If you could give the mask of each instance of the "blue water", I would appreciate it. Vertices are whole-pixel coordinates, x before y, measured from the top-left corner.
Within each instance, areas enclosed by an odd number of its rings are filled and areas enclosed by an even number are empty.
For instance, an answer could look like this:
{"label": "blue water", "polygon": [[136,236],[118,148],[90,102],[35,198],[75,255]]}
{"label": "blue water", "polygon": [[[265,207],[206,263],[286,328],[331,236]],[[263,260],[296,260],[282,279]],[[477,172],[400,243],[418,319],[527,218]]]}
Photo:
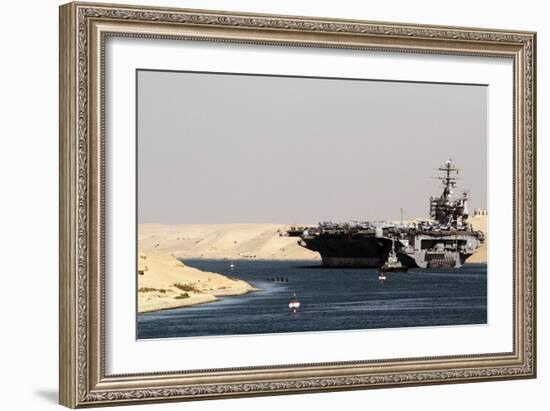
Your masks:
{"label": "blue water", "polygon": [[[325,268],[312,261],[236,261],[234,271],[230,267],[230,262],[226,260],[184,260],[185,264],[199,269],[218,273],[244,280],[261,290],[241,296],[220,297],[218,302],[138,315],[138,339],[177,337],[233,335],[317,331],[448,325],[487,324],[487,265],[470,264],[458,269],[413,269],[406,273],[386,273],[387,279],[384,283],[379,283],[376,269],[355,269]],[[288,302],[295,292],[302,305],[298,313],[289,313]],[[270,280],[283,276],[284,282]]]}

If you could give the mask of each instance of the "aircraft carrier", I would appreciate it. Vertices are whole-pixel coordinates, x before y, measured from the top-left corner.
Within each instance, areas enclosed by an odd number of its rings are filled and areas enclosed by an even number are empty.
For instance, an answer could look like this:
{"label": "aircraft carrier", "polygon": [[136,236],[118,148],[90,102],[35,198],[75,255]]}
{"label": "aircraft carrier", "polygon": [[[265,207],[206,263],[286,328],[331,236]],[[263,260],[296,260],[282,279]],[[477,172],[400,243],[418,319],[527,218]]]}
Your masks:
{"label": "aircraft carrier", "polygon": [[453,190],[457,183],[459,170],[450,159],[437,169],[443,174],[438,179],[442,180],[443,190],[441,195],[429,197],[430,218],[404,224],[385,221],[354,221],[342,223],[322,222],[316,226],[304,227],[291,227],[285,235],[299,237],[298,241],[301,246],[320,253],[323,265],[329,267],[359,267],[380,268],[386,261],[393,245],[399,261],[406,267],[432,268],[437,267],[460,268],[484,241],[484,233],[473,229],[472,225],[468,223],[469,212],[468,207],[469,195],[465,192],[457,199],[453,199]]}

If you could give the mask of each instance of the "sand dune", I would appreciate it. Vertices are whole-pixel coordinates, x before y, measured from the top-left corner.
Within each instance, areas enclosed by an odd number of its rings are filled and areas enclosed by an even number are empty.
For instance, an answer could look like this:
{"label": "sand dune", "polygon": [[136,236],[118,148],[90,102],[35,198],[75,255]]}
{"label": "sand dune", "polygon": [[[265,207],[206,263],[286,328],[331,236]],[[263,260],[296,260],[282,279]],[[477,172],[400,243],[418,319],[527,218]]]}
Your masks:
{"label": "sand dune", "polygon": [[240,295],[257,290],[244,281],[229,278],[219,274],[201,271],[185,265],[169,254],[150,250],[139,252],[138,269],[138,309],[140,313],[180,307],[216,301],[216,296],[229,295]]}
{"label": "sand dune", "polygon": [[249,259],[317,260],[321,259],[319,254],[306,249],[298,245],[297,238],[280,236],[279,232],[284,232],[289,226],[277,224],[215,224],[193,225],[147,225],[139,225],[138,243],[141,249],[157,251],[172,254],[178,258]]}

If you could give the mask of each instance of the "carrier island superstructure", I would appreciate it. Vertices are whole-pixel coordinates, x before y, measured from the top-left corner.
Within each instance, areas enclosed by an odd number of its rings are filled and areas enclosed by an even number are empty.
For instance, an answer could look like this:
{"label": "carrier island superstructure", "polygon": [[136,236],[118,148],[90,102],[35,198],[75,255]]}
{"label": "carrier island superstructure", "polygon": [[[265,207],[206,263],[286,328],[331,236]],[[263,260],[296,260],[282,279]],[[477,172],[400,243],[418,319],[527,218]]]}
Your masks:
{"label": "carrier island superstructure", "polygon": [[473,229],[472,225],[468,223],[469,212],[468,207],[468,195],[465,191],[458,198],[454,198],[453,191],[457,183],[459,170],[449,159],[437,170],[443,174],[437,178],[441,180],[443,188],[441,195],[430,197],[429,204],[430,219],[418,220],[408,223],[396,223],[385,221],[352,221],[343,223],[321,222],[317,226],[301,227],[292,227],[287,231],[286,235],[299,237],[299,244],[308,249],[319,252],[324,266],[333,267],[364,267],[379,268],[385,263],[393,246],[399,260],[404,266],[425,268],[442,267],[461,267],[484,241],[484,233]]}

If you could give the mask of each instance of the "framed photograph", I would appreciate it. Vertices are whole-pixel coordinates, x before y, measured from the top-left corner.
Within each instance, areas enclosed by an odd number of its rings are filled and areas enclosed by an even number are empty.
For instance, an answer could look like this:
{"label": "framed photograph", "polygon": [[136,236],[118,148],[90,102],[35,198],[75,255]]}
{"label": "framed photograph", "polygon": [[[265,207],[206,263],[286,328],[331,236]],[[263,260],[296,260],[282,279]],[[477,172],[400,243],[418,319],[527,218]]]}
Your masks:
{"label": "framed photograph", "polygon": [[219,398],[527,378],[536,377],[536,214],[535,33],[512,31],[83,3],[70,3],[60,7],[60,403],[69,407]]}

